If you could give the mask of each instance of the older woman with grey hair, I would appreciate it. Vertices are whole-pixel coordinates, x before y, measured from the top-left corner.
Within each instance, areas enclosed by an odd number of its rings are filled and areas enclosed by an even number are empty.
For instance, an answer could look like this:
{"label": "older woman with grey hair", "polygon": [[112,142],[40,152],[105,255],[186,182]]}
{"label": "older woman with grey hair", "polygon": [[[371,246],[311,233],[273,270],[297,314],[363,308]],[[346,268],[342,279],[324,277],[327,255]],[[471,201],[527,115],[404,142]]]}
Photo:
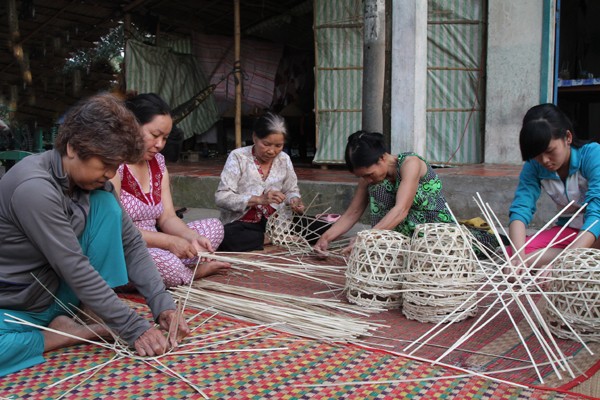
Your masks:
{"label": "older woman with grey hair", "polygon": [[275,113],[267,112],[255,121],[252,137],[254,144],[234,150],[229,155],[221,175],[220,182],[215,195],[216,206],[221,210],[221,220],[225,225],[225,237],[219,248],[220,251],[249,251],[262,249],[265,242],[266,219],[283,205],[289,204],[294,212],[302,214],[304,209],[291,159],[283,150],[287,132],[284,119]]}

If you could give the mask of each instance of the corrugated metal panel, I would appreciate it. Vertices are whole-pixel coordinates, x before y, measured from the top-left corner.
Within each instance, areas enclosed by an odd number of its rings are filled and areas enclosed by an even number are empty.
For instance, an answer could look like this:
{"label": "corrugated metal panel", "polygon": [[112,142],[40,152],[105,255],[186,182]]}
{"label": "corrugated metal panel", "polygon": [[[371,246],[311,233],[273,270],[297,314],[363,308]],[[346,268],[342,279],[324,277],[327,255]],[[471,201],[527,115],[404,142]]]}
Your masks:
{"label": "corrugated metal panel", "polygon": [[480,163],[483,158],[483,124],[484,100],[483,72],[484,65],[483,52],[485,5],[485,0],[428,0],[428,71],[427,94],[427,152],[425,156],[429,161],[461,163]]}
{"label": "corrugated metal panel", "polygon": [[339,164],[344,162],[344,151],[348,136],[361,127],[362,114],[363,13],[362,0],[314,0],[315,34],[315,79],[316,83],[315,94],[315,102],[317,141],[317,151],[314,158],[314,163],[329,164]]}
{"label": "corrugated metal panel", "polygon": [[[200,91],[209,85],[202,73],[196,60],[193,56],[174,53],[170,48],[150,46],[134,41],[128,41],[125,54],[126,72],[126,82],[128,90],[134,90],[140,93],[147,92],[155,92],[165,99],[173,108],[187,101]],[[219,118],[218,111],[212,95],[177,125],[184,131],[186,139],[197,133],[202,133],[209,129]]]}

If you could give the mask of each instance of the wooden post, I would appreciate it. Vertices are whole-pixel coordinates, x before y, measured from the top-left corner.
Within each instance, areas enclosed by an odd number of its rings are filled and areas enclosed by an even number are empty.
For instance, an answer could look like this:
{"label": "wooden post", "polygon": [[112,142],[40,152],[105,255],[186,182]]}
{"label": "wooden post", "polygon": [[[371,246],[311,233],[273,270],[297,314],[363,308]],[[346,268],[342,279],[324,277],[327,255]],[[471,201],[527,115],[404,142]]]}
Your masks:
{"label": "wooden post", "polygon": [[[127,53],[127,42],[132,38],[131,14],[128,12],[125,14],[123,31],[124,39],[124,52]],[[124,53],[123,59],[120,80],[121,78],[120,86],[120,90],[124,95],[127,91],[127,66],[125,62],[126,57]]]}
{"label": "wooden post", "polygon": [[234,0],[234,53],[235,85],[235,142],[236,148],[242,147],[241,138],[241,121],[242,79],[240,55],[240,35],[240,0]]}
{"label": "wooden post", "polygon": [[364,37],[363,60],[363,83],[362,106],[362,129],[369,131],[382,132],[383,128],[383,101],[385,70],[385,0],[364,0]]}

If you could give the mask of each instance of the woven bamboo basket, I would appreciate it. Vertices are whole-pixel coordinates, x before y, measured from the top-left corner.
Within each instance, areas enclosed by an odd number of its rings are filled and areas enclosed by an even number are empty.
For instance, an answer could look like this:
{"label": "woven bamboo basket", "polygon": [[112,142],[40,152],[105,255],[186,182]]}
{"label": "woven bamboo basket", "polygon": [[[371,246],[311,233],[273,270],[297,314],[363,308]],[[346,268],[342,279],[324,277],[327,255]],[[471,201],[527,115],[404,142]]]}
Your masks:
{"label": "woven bamboo basket", "polygon": [[271,240],[271,243],[285,248],[292,254],[305,252],[311,248],[311,246],[305,238],[296,231],[296,225],[293,221],[293,214],[290,208],[286,206],[277,211],[270,216],[267,221],[265,233]]}
{"label": "woven bamboo basket", "polygon": [[428,223],[419,225],[415,229],[411,243],[411,251],[407,260],[406,288],[411,290],[404,294],[403,312],[406,317],[417,321],[438,323],[451,314],[456,313],[447,320],[456,322],[475,315],[478,311],[475,304],[476,298],[469,299],[473,292],[473,285],[478,279],[476,272],[476,262],[472,250],[472,237],[467,230],[455,224],[443,223]]}
{"label": "woven bamboo basket", "polygon": [[587,248],[566,249],[555,264],[552,274],[553,278],[549,287],[548,300],[556,307],[546,306],[545,319],[552,333],[559,338],[568,339],[577,339],[575,333],[585,341],[600,341],[600,250]]}
{"label": "woven bamboo basket", "polygon": [[348,267],[346,271],[346,283],[345,288],[347,297],[350,302],[366,307],[393,309],[399,308],[402,303],[402,295],[400,291],[402,285],[405,255],[410,245],[410,239],[398,232],[387,230],[370,230],[359,231],[348,261]]}

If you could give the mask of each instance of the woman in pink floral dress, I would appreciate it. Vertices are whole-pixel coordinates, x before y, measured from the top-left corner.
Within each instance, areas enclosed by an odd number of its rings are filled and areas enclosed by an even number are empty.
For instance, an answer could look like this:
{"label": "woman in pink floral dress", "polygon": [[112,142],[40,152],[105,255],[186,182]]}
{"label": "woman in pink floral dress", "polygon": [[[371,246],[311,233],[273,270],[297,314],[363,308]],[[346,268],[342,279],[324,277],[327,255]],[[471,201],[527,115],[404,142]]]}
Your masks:
{"label": "woman in pink floral dress", "polygon": [[161,151],[172,128],[172,121],[169,107],[164,100],[154,93],[138,95],[126,101],[126,105],[135,115],[141,126],[146,150],[144,158],[136,164],[124,164],[119,167],[118,173],[112,180],[116,190],[120,195],[121,203],[140,231],[167,287],[189,284],[193,280],[226,270],[231,264],[217,261],[204,262],[199,264],[194,275],[194,269],[198,261],[197,254],[201,252],[212,252],[216,250],[223,239],[224,232],[222,223],[216,218],[205,219],[191,222],[187,225],[176,215],[170,190],[169,175]]}

